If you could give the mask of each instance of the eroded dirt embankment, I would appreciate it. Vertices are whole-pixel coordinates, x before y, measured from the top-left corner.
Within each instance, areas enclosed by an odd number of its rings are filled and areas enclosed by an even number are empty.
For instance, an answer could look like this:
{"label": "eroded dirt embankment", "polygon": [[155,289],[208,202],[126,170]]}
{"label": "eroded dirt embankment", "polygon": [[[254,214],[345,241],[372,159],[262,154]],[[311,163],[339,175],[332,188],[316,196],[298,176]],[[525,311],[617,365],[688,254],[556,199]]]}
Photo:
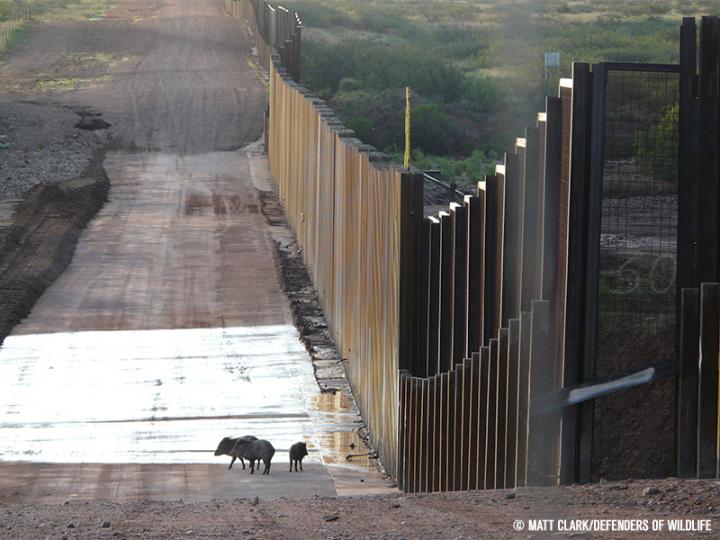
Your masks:
{"label": "eroded dirt embankment", "polygon": [[16,208],[11,226],[0,231],[0,321],[0,344],[18,322],[28,315],[36,301],[53,281],[61,275],[72,259],[77,242],[84,227],[99,210],[107,198],[109,182],[102,165],[104,151],[100,148],[94,152],[90,166],[82,176],[57,183],[42,183],[27,192]]}

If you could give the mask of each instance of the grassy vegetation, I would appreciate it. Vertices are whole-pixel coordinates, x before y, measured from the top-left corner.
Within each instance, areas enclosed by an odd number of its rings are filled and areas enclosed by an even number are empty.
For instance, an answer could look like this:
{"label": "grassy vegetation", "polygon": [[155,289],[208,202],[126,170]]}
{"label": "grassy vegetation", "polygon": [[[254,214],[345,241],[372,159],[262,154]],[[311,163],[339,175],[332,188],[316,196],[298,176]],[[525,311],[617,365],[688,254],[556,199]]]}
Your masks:
{"label": "grassy vegetation", "polygon": [[[403,87],[408,84],[413,90],[415,164],[422,167],[442,164],[444,177],[454,180],[477,180],[501,149],[506,149],[543,106],[544,96],[556,93],[558,77],[570,75],[572,62],[628,61],[672,63],[677,61],[679,24],[683,15],[720,14],[720,0],[469,0],[461,3],[455,0],[287,0],[282,3],[300,13],[305,24],[302,65],[303,83],[329,101],[342,118],[363,140],[395,156],[402,150]],[[543,79],[543,52],[560,51],[561,71]],[[479,158],[487,160],[478,167]]]}
{"label": "grassy vegetation", "polygon": [[26,42],[29,37],[29,32],[27,28],[23,26],[21,26],[11,31],[9,38],[5,44],[4,49],[0,46],[0,53],[4,50],[21,45]]}
{"label": "grassy vegetation", "polygon": [[111,65],[119,59],[104,53],[89,54],[85,53],[74,53],[66,56],[62,65],[55,69],[39,73],[35,86],[37,90],[45,92],[65,92],[101,84],[108,81]]}
{"label": "grassy vegetation", "polygon": [[44,18],[68,20],[85,20],[103,17],[114,2],[110,0],[0,0],[0,21],[6,20],[14,16],[18,11],[28,7],[40,8],[45,10]]}
{"label": "grassy vegetation", "polygon": [[[28,11],[29,9],[34,20],[40,18],[44,20],[93,20],[102,18],[114,3],[110,0],[78,0],[74,1],[64,0],[0,0],[0,28],[10,29],[8,40],[0,40],[0,55],[21,44],[30,37],[26,27]],[[66,89],[72,86],[65,83],[56,88]],[[55,89],[57,85],[50,82],[48,88]],[[75,83],[72,87],[78,87]]]}

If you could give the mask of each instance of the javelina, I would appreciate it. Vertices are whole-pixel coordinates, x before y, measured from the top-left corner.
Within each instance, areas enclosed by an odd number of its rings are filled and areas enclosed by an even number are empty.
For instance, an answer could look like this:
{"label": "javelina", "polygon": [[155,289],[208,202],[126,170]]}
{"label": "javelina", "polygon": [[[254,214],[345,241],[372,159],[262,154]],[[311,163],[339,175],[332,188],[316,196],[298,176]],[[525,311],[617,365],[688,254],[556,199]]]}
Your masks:
{"label": "javelina", "polygon": [[251,435],[247,435],[239,438],[234,438],[226,437],[222,439],[217,448],[214,455],[216,456],[223,455],[227,455],[232,457],[232,459],[228,469],[231,469],[236,459],[240,459],[244,471],[245,468],[245,464],[242,456],[234,455],[233,450],[236,444],[239,440],[252,441],[256,441],[257,437]]}
{"label": "javelina", "polygon": [[275,452],[275,450],[271,443],[265,440],[246,441],[240,438],[235,445],[232,451],[232,455],[250,460],[251,475],[254,473],[255,460],[263,460],[265,467],[263,473],[269,475],[271,460]]}
{"label": "javelina", "polygon": [[300,466],[300,471],[303,471],[302,465],[302,461],[304,457],[308,455],[306,442],[297,442],[291,446],[289,451],[290,463],[290,472],[292,472],[294,463],[295,468],[295,472],[298,472],[298,462]]}

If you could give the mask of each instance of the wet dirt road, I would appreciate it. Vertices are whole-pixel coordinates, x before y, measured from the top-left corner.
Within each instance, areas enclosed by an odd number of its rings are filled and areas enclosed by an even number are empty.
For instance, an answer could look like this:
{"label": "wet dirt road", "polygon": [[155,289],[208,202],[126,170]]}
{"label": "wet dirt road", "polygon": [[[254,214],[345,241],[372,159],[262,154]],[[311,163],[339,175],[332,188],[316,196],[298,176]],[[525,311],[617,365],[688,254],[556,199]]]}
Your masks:
{"label": "wet dirt road", "polygon": [[[257,189],[268,189],[267,164],[254,147],[243,148],[261,133],[264,87],[253,65],[252,47],[239,21],[228,17],[220,0],[169,0],[155,4],[128,0],[118,2],[105,21],[49,24],[38,27],[29,42],[13,56],[0,84],[14,74],[17,87],[32,88],[50,69],[60,74],[79,48],[88,56],[111,48],[117,58],[108,74],[54,99],[101,112],[112,124],[113,150],[104,163],[111,182],[110,199],[82,235],[70,267],[48,290],[0,349],[0,388],[0,425],[5,435],[0,443],[0,491],[9,502],[52,502],[74,499],[164,499],[207,500],[215,498],[300,496],[385,488],[386,484],[367,462],[351,468],[342,462],[351,442],[364,449],[355,432],[361,423],[353,404],[342,392],[329,398],[319,392],[312,365],[292,325],[287,300],[278,282],[268,223],[259,211]],[[277,449],[270,477],[252,475],[211,454],[221,437],[250,433],[270,440]],[[310,451],[305,474],[287,473],[287,448],[298,440],[307,440]],[[40,52],[50,37],[64,46]]]}

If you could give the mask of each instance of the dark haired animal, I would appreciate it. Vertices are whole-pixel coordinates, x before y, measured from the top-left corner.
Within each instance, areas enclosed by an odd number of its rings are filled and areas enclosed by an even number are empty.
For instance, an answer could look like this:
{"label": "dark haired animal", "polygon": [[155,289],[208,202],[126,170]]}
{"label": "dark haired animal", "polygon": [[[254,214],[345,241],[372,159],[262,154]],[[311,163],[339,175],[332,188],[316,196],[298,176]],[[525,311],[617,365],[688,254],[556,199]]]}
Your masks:
{"label": "dark haired animal", "polygon": [[275,452],[275,450],[271,443],[266,440],[258,440],[250,441],[239,438],[232,451],[232,455],[250,460],[251,475],[254,473],[255,465],[256,460],[262,460],[265,466],[262,474],[269,474],[271,464],[271,460]]}
{"label": "dark haired animal", "polygon": [[300,466],[300,471],[303,471],[302,465],[302,461],[304,457],[308,455],[306,442],[297,442],[291,446],[289,451],[290,465],[290,472],[292,472],[294,463],[295,468],[295,472],[298,472],[298,462]]}
{"label": "dark haired animal", "polygon": [[232,457],[232,459],[228,469],[231,469],[236,459],[240,459],[244,471],[245,468],[245,464],[242,456],[234,455],[233,450],[237,442],[241,440],[250,441],[256,441],[257,437],[251,435],[247,435],[239,438],[234,438],[226,437],[222,439],[217,448],[214,455],[216,456],[223,455],[227,455]]}

